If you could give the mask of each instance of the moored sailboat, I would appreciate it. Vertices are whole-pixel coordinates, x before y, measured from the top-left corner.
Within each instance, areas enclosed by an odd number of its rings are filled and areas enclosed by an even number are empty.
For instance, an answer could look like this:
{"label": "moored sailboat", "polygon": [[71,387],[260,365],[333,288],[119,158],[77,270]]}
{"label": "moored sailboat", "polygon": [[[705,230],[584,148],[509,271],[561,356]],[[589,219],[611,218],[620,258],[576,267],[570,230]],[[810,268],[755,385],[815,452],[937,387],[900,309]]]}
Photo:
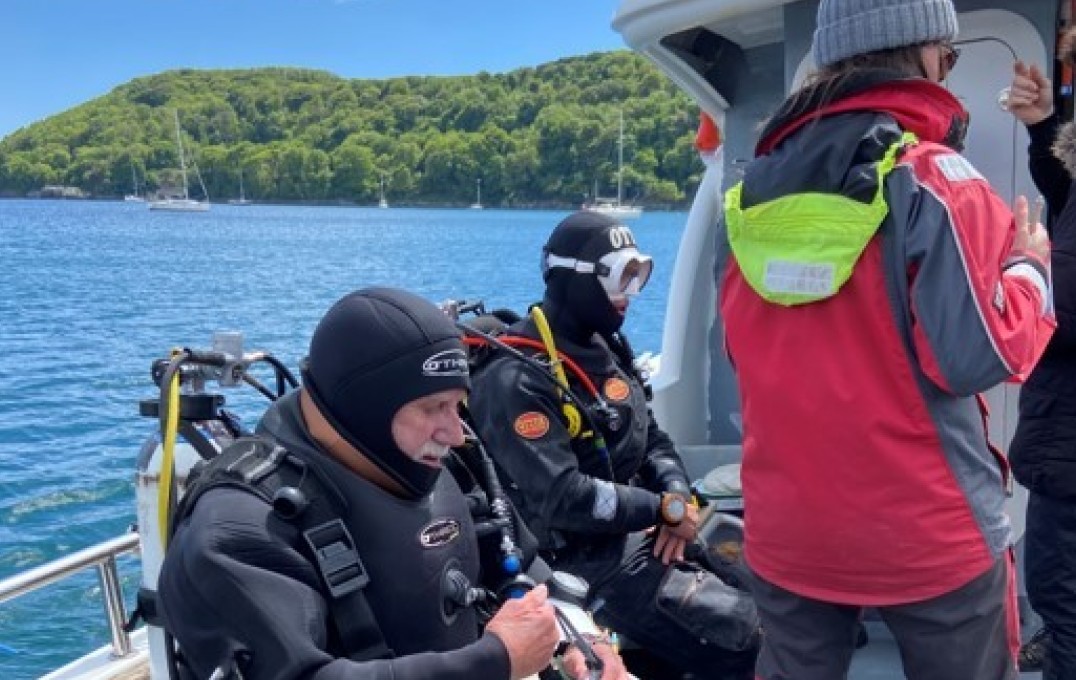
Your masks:
{"label": "moored sailboat", "polygon": [[[174,110],[177,148],[182,181],[183,193],[181,197],[169,197],[149,202],[149,210],[155,210],[181,212],[204,212],[209,210],[210,206],[208,200],[198,201],[190,198],[189,192],[187,166],[178,114],[178,110]],[[205,195],[204,183],[202,188]]]}
{"label": "moored sailboat", "polygon": [[239,187],[239,196],[240,197],[228,200],[228,204],[233,205],[249,205],[253,203],[253,201],[245,197],[242,168],[241,166],[238,171]]}
{"label": "moored sailboat", "polygon": [[127,194],[123,197],[125,202],[145,202],[145,198],[139,193],[139,184],[137,178],[137,174],[133,159],[131,160],[132,181],[132,186],[133,194]]}
{"label": "moored sailboat", "polygon": [[604,214],[617,219],[629,219],[641,217],[643,207],[623,203],[623,161],[624,127],[623,111],[621,109],[619,119],[617,189],[616,199],[599,197],[596,186],[592,200],[584,204],[582,208],[589,211]]}

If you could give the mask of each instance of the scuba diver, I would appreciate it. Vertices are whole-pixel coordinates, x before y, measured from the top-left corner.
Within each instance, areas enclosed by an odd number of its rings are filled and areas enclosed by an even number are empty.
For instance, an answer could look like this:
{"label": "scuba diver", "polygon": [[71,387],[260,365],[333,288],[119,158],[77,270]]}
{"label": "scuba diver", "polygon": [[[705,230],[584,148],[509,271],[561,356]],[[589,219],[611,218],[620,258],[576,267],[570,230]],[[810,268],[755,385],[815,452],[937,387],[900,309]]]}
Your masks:
{"label": "scuba diver", "polygon": [[[645,650],[646,677],[681,677],[686,671],[708,678],[751,678],[759,641],[757,612],[745,586],[738,555],[722,560],[698,541],[701,514],[694,502],[686,471],[672,441],[655,422],[626,337],[620,331],[631,298],[645,286],[652,268],[651,258],[640,253],[630,229],[607,216],[582,210],[566,218],[555,228],[542,252],[542,273],[546,286],[542,302],[531,309],[531,316],[509,326],[498,338],[518,351],[508,351],[496,344],[476,351],[468,409],[497,466],[507,493],[539,540],[540,553],[553,568],[581,576],[589,583],[588,602],[596,620]],[[629,669],[641,674],[629,658]]]}
{"label": "scuba diver", "polygon": [[[241,438],[192,475],[178,511],[158,583],[157,614],[176,643],[167,645],[182,678],[385,678],[523,679],[548,667],[559,644],[558,614],[528,572],[541,579],[532,536],[514,522],[497,484],[484,484],[471,461],[477,440],[459,418],[458,409],[470,386],[465,348],[455,324],[431,303],[401,290],[370,287],[344,296],[320,319],[302,371],[302,387],[276,400],[261,420],[256,436]],[[569,649],[561,662],[572,677],[623,680],[627,673],[612,647],[597,638]]]}

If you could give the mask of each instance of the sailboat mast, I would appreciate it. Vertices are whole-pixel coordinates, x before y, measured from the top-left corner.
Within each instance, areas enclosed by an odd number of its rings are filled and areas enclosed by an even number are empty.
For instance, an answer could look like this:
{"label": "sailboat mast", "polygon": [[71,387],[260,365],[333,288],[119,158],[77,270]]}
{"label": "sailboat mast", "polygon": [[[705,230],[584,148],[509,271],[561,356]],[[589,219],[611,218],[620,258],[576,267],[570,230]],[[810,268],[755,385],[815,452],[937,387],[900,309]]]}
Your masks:
{"label": "sailboat mast", "polygon": [[180,166],[183,184],[183,192],[184,199],[189,199],[187,172],[181,136],[180,125],[178,115],[178,109],[174,109],[174,117]]}
{"label": "sailboat mast", "polygon": [[622,181],[623,159],[624,124],[623,111],[621,108],[619,118],[618,160],[617,183],[617,206],[621,205],[622,201]]}

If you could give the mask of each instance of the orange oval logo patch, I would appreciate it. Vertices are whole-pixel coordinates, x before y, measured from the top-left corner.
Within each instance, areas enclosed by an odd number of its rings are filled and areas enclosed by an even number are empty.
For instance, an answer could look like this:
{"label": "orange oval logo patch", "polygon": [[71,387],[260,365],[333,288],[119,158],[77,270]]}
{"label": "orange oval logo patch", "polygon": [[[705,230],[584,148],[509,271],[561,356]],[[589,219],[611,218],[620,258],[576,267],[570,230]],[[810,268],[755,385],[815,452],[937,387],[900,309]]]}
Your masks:
{"label": "orange oval logo patch", "polygon": [[543,413],[531,411],[521,414],[515,419],[514,426],[515,432],[520,436],[527,439],[537,439],[543,436],[549,431],[550,425],[549,419]]}
{"label": "orange oval logo patch", "polygon": [[603,391],[607,399],[614,402],[621,402],[627,399],[630,393],[630,388],[626,381],[616,377],[607,379],[603,386]]}

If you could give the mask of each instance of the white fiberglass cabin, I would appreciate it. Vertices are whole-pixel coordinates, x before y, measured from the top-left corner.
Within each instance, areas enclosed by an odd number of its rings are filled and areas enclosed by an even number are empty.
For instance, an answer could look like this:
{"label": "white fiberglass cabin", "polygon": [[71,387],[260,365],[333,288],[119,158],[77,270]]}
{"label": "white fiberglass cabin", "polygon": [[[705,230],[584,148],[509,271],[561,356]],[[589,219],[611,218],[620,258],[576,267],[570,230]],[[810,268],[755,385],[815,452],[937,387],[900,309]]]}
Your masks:
{"label": "white fiberglass cabin", "polygon": [[[722,206],[722,192],[737,180],[741,166],[752,157],[760,125],[813,67],[810,52],[818,0],[623,0],[613,23],[631,48],[644,54],[691,96],[717,124],[724,142],[698,189],[680,245],[667,305],[660,366],[654,378],[654,409],[660,423],[678,443],[692,472],[700,476],[720,464],[739,461],[739,406],[733,374],[721,347],[721,320],[716,318],[713,264],[715,229]],[[1027,167],[1027,132],[1002,105],[1016,59],[1036,64],[1053,77],[1057,26],[1069,25],[1073,2],[1052,0],[955,0],[961,29],[956,43],[963,55],[946,83],[972,114],[965,155],[1009,203],[1018,195],[1037,195]],[[990,392],[992,440],[1004,449],[1016,426],[1018,388],[1006,385]],[[1011,500],[1011,514],[1017,537],[1023,536],[1026,491],[1017,487]],[[1071,92],[1058,94],[1058,107]]]}

